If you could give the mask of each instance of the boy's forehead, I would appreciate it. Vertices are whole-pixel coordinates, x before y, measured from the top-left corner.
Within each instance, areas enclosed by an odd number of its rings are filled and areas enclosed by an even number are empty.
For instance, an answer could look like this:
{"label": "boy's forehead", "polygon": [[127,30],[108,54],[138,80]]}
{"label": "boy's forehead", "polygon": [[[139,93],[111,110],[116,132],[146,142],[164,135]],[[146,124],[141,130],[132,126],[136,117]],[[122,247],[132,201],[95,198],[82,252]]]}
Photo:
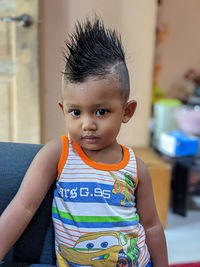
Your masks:
{"label": "boy's forehead", "polygon": [[85,81],[81,82],[74,82],[66,81],[66,80],[63,74],[62,79],[62,83],[61,90],[62,96],[63,98],[65,94],[72,90],[74,90],[86,87],[87,88],[93,88],[93,86],[99,86],[102,90],[102,92],[104,88],[109,89],[114,88],[120,95],[121,93],[120,83],[118,75],[110,74],[102,77],[94,76],[89,76]]}

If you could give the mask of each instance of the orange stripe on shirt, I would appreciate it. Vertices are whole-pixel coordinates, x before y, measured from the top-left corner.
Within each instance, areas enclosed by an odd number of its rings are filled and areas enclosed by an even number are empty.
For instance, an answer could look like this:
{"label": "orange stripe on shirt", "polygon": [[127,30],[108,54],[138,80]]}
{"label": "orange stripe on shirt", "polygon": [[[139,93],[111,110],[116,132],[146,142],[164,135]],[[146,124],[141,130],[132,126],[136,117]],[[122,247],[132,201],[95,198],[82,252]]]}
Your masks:
{"label": "orange stripe on shirt", "polygon": [[[80,233],[87,234],[91,232],[85,231],[80,231],[72,229],[69,230],[71,231]],[[59,226],[63,227],[64,226],[56,222],[53,223]]]}
{"label": "orange stripe on shirt", "polygon": [[68,137],[69,136],[63,135],[61,136],[62,144],[62,151],[59,162],[58,163],[58,172],[57,181],[59,178],[61,173],[67,159],[69,146]]}
{"label": "orange stripe on shirt", "polygon": [[[55,227],[56,231],[57,229],[58,231],[66,234],[66,231],[61,230],[57,227]],[[79,239],[80,235],[73,235],[69,233],[68,234],[68,235],[74,237],[78,237]]]}
{"label": "orange stripe on shirt", "polygon": [[61,243],[63,243],[73,247],[75,243],[75,242],[72,244],[69,243],[62,240],[58,238],[56,239]]}
{"label": "orange stripe on shirt", "polygon": [[58,233],[57,231],[56,236],[58,236],[66,240],[68,240],[75,243],[76,242],[72,239],[68,238],[65,236],[58,234]]}
{"label": "orange stripe on shirt", "polygon": [[141,263],[144,257],[145,255],[146,257],[146,247],[145,245],[143,255],[139,262],[139,265]]}
{"label": "orange stripe on shirt", "polygon": [[[62,178],[64,180],[73,180],[71,179],[76,180],[91,180],[89,179],[94,180],[93,178],[82,177],[78,178],[66,178],[62,176],[59,178]],[[112,181],[108,181],[110,180],[96,178],[96,180],[109,182],[112,183],[114,182]]]}
{"label": "orange stripe on shirt", "polygon": [[[90,175],[94,173],[84,172],[80,172],[77,174],[82,175]],[[108,174],[100,174],[97,176],[104,176],[110,178],[112,177]],[[66,172],[62,172],[62,174],[74,175],[74,173]]]}
{"label": "orange stripe on shirt", "polygon": [[144,233],[141,237],[140,235],[140,239],[141,241],[136,244],[139,245],[145,241],[145,239],[141,240],[144,236],[145,238],[145,234]]}
{"label": "orange stripe on shirt", "polygon": [[148,256],[144,262],[144,266],[146,266],[150,259]]}

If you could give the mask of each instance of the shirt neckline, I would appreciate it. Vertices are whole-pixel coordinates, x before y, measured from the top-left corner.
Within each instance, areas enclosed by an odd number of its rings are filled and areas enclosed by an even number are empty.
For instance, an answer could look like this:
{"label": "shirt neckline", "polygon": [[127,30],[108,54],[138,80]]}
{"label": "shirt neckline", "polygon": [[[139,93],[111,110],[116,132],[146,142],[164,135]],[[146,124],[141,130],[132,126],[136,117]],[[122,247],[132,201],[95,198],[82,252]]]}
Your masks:
{"label": "shirt neckline", "polygon": [[120,145],[122,148],[123,154],[123,158],[121,162],[114,164],[109,164],[99,163],[92,160],[87,156],[79,145],[72,140],[73,145],[77,153],[84,162],[85,163],[91,167],[95,168],[96,169],[107,171],[116,171],[122,169],[128,164],[129,160],[130,157],[128,148],[122,145]]}

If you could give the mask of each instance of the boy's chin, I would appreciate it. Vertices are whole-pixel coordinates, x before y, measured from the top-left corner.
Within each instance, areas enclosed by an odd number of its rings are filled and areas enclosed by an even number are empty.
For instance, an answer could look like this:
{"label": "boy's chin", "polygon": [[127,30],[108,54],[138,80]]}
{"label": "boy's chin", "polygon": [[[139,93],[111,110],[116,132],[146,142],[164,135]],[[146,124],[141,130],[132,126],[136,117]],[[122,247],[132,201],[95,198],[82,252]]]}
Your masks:
{"label": "boy's chin", "polygon": [[92,151],[99,151],[103,149],[103,147],[95,144],[88,144],[86,145],[84,144],[79,145],[81,146],[83,150]]}

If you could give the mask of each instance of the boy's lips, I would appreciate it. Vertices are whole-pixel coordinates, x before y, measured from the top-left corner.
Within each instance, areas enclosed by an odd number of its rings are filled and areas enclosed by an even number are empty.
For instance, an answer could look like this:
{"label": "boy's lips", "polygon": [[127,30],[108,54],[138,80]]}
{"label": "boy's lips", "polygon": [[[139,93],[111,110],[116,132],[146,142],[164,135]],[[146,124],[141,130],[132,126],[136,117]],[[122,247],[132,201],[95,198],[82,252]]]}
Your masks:
{"label": "boy's lips", "polygon": [[96,136],[92,135],[87,135],[82,137],[81,136],[81,140],[82,140],[88,143],[96,143],[100,138]]}

